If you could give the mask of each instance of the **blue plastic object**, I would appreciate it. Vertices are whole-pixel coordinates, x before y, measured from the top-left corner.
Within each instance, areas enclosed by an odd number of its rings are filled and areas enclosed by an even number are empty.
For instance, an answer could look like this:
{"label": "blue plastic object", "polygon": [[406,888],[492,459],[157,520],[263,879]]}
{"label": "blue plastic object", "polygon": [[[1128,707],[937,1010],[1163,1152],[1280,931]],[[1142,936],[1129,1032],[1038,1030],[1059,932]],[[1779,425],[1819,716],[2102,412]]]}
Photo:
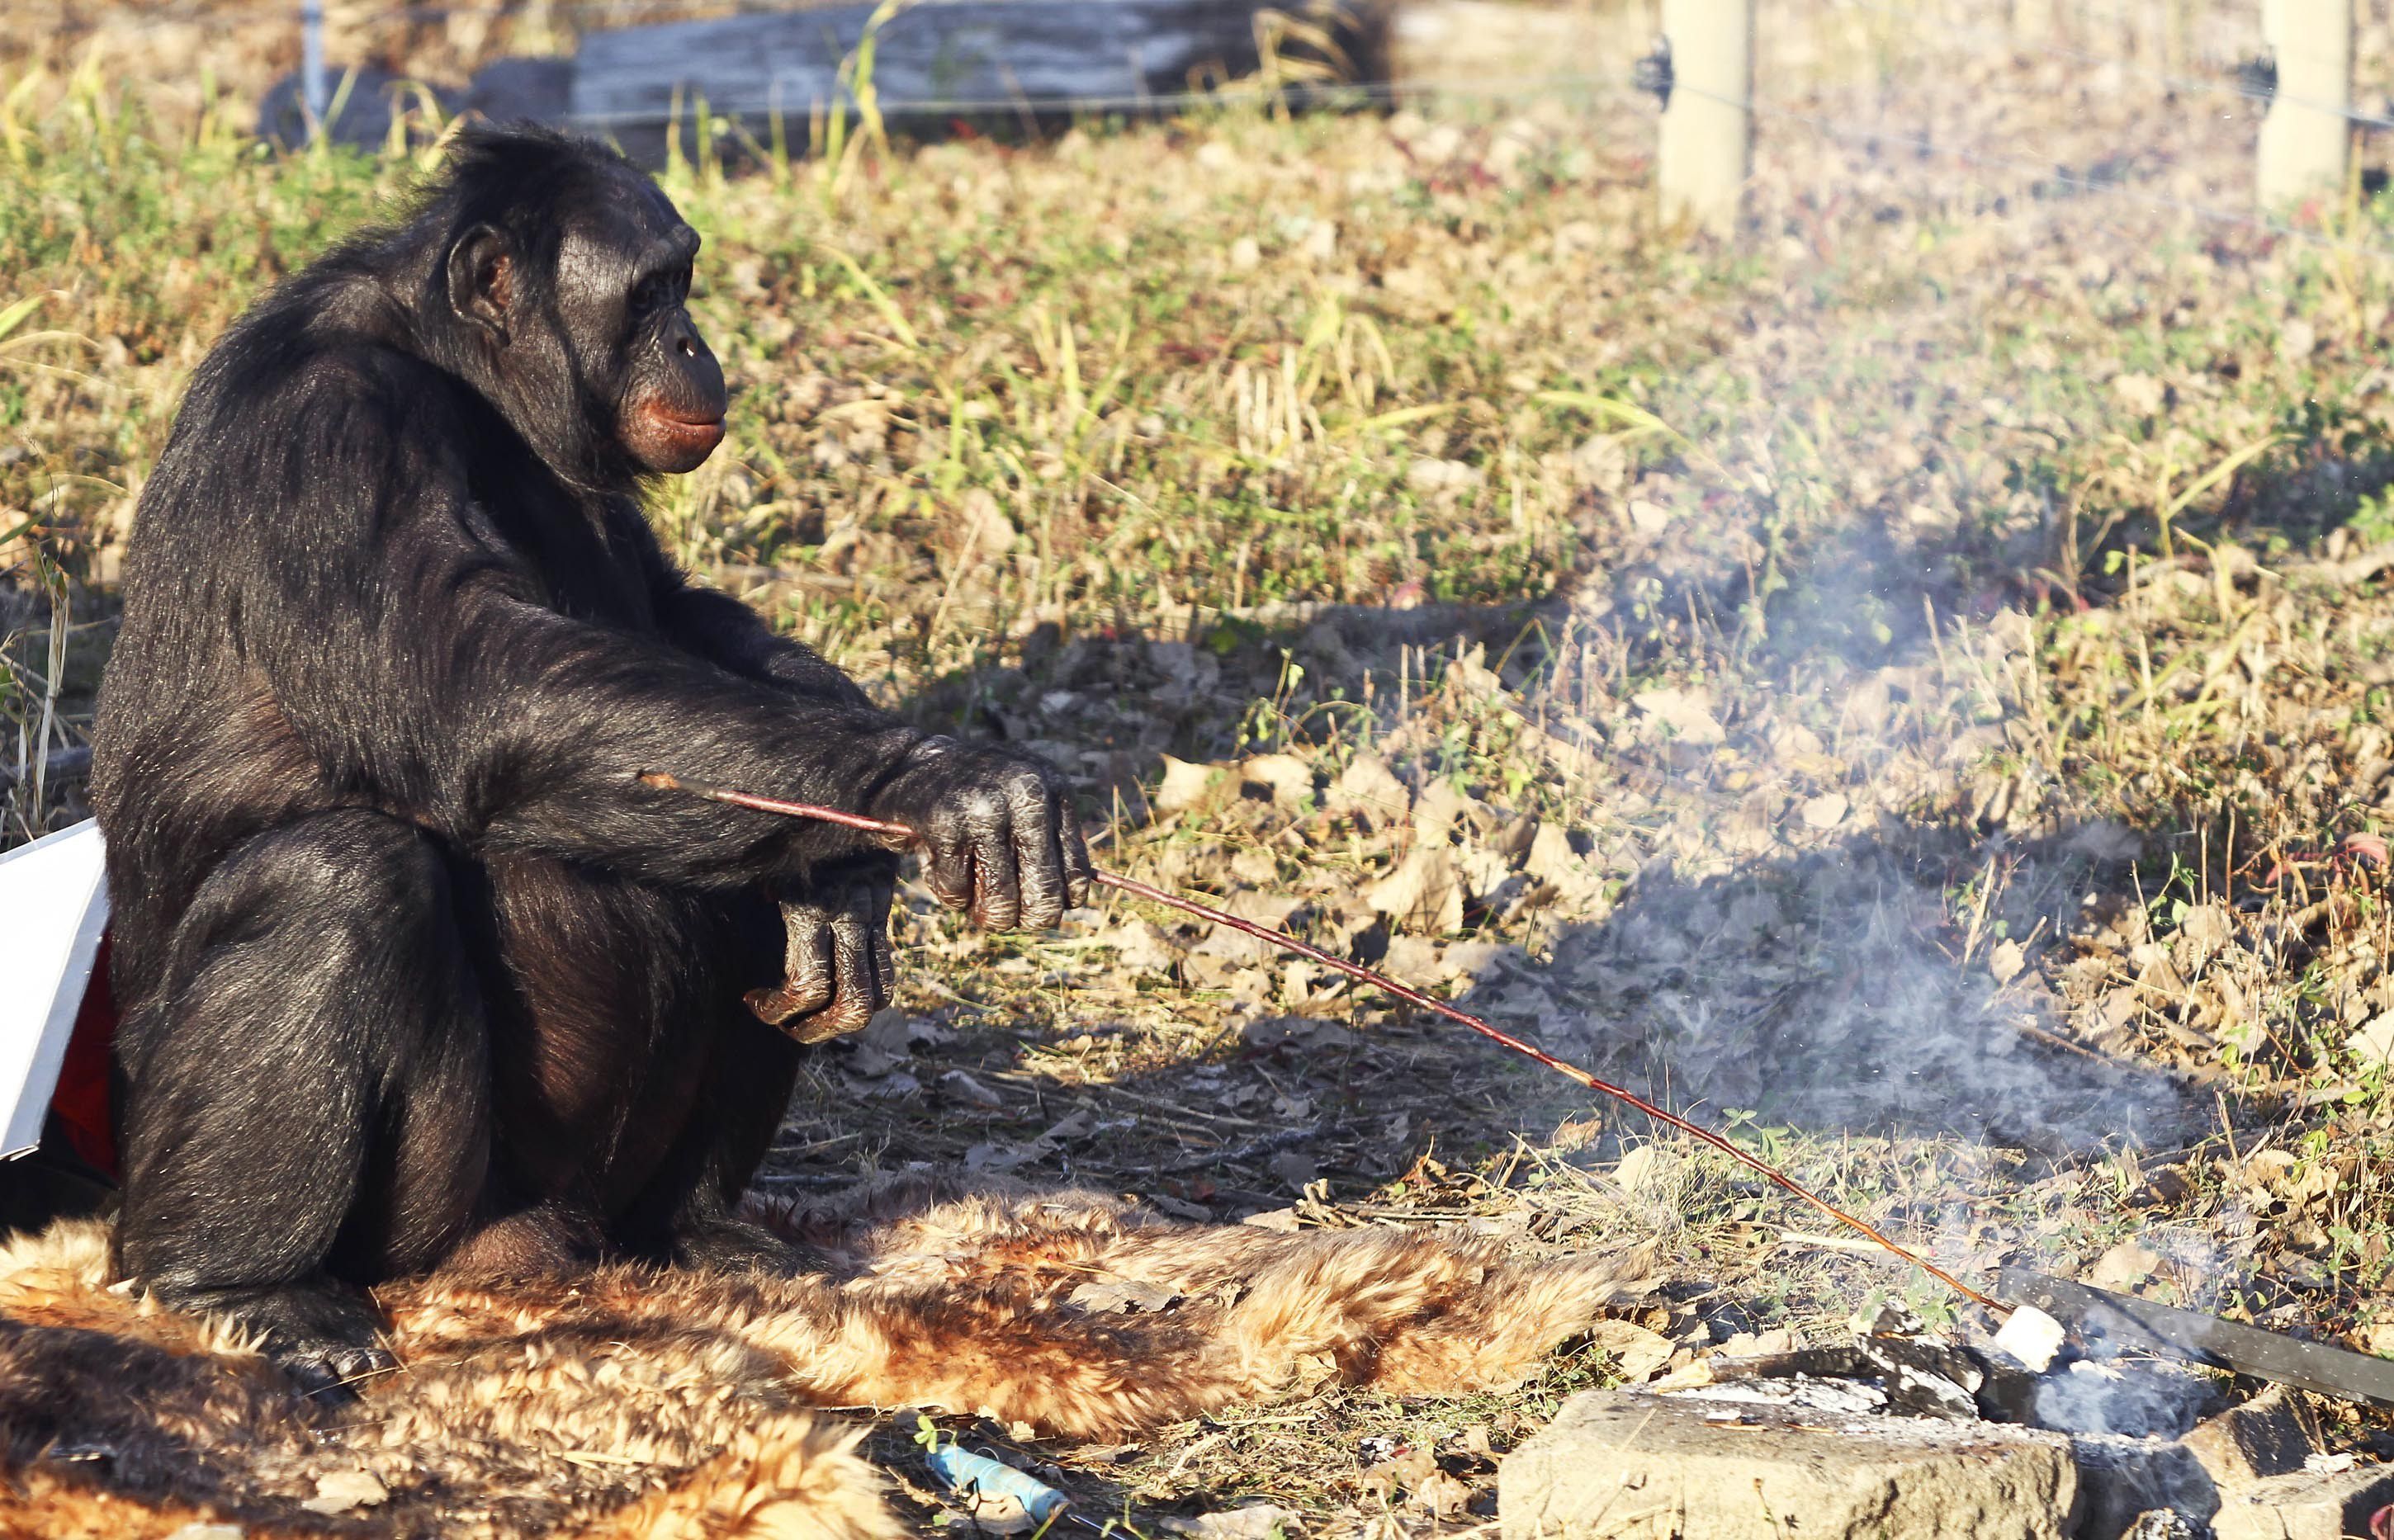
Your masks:
{"label": "blue plastic object", "polygon": [[1044,1523],[1067,1505],[1068,1497],[1023,1472],[993,1458],[969,1452],[954,1443],[928,1452],[926,1462],[949,1487],[959,1492],[975,1491],[983,1497],[1007,1495],[1018,1499],[1033,1519]]}

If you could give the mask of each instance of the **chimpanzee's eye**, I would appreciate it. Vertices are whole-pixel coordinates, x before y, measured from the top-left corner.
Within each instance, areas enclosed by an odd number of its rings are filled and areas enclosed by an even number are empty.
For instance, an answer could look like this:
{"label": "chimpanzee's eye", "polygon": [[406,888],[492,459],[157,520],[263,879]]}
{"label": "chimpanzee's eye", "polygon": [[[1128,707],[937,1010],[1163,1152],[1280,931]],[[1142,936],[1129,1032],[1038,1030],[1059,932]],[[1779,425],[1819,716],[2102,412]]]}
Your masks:
{"label": "chimpanzee's eye", "polygon": [[630,309],[635,316],[646,316],[655,311],[664,303],[668,291],[665,280],[660,276],[652,275],[642,280],[633,290],[630,299]]}

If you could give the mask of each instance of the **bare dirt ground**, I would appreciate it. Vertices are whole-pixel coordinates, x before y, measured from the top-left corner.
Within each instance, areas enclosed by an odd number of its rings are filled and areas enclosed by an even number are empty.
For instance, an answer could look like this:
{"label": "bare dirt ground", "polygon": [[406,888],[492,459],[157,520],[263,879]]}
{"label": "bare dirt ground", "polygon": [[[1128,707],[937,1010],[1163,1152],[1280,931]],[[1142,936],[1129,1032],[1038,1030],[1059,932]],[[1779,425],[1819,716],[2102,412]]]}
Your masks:
{"label": "bare dirt ground", "polygon": [[[700,310],[739,390],[731,445],[657,510],[680,557],[822,647],[919,721],[1037,744],[1082,778],[1103,865],[1211,898],[1385,968],[1713,1124],[1970,1277],[2012,1261],[2394,1354],[2394,986],[2385,830],[2394,816],[2394,527],[2383,343],[2394,298],[2384,210],[2357,198],[2281,230],[2190,213],[2246,206],[2249,104],[1988,42],[1994,10],[1932,26],[1825,7],[1771,20],[1752,237],[1721,252],[1651,228],[1649,108],[1626,99],[1431,103],[1388,116],[1205,119],[808,161],[738,177],[682,164],[667,184],[709,241]],[[1647,1316],[1572,1350],[1516,1395],[1406,1405],[1335,1391],[1170,1429],[1132,1448],[1023,1450],[1087,1498],[1156,1520],[1268,1499],[1318,1533],[1405,1533],[1488,1520],[1495,1461],[1575,1387],[1638,1381],[1721,1345],[1827,1331],[1879,1293],[1950,1319],[1942,1293],[1738,1172],[1463,1035],[1245,939],[1112,901],[1048,936],[979,937],[914,893],[900,920],[905,1009],[816,1060],[763,1186],[796,1196],[921,1164],[1101,1185],[1184,1216],[1309,1226],[1462,1224],[1533,1249],[1649,1238],[1680,1282]],[[0,341],[0,538],[16,534],[10,719],[72,747],[104,647],[112,557],[186,371],[246,297],[405,185],[409,163],[255,154],[225,115],[159,127],[102,69],[27,87],[0,121],[0,299],[36,303]],[[80,815],[72,782],[12,787],[9,839]],[[2344,1410],[2338,1438],[2394,1455],[2394,1426]],[[917,1482],[901,1416],[875,1447]],[[2226,20],[2184,45],[2199,59],[2240,46]]]}

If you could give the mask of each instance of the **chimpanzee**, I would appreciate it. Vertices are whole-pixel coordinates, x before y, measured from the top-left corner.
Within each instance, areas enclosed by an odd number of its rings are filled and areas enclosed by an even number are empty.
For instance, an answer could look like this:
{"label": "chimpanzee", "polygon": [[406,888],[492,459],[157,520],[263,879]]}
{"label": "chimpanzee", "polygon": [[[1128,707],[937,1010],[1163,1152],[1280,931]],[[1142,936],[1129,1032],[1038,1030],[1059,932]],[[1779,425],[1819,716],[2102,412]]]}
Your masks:
{"label": "chimpanzee", "polygon": [[847,808],[920,830],[930,887],[983,926],[1048,926],[1086,895],[1090,865],[1060,777],[1021,752],[922,735],[879,710],[841,672],[728,597],[691,586],[657,545],[638,505],[645,479],[695,469],[722,438],[727,387],[685,307],[699,239],[656,186],[609,150],[546,130],[467,131],[410,218],[351,239],[259,301],[203,361],[139,505],[125,567],[124,620],[100,699],[93,796],[108,842],[123,1194],[118,1265],[166,1302],[232,1314],[315,1390],[387,1364],[363,1284],[439,1266],[542,1272],[609,1254],[700,1265],[773,1265],[778,1245],[733,1212],[783,1113],[803,1048],[751,1013],[743,995],[789,976],[813,1038],[860,1024],[888,999],[894,855],[838,828],[706,803],[642,782],[648,772]]}

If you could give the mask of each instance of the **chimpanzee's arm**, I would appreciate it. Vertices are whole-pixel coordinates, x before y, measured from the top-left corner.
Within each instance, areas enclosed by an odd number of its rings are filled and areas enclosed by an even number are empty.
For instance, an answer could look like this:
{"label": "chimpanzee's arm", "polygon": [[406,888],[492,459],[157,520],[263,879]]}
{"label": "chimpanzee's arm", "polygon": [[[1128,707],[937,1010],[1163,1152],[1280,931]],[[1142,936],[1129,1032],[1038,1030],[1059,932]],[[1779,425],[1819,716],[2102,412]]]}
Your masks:
{"label": "chimpanzee's arm", "polygon": [[[776,684],[798,695],[830,702],[869,706],[869,698],[847,673],[801,644],[775,633],[751,607],[728,594],[693,585],[656,546],[643,520],[623,538],[638,542],[649,569],[651,592],[662,627],[669,640],[738,676]],[[638,520],[637,511],[625,516]]]}
{"label": "chimpanzee's arm", "polygon": [[860,846],[859,836],[835,827],[715,804],[640,784],[646,771],[848,809],[910,824],[927,837],[933,887],[989,925],[1050,921],[1088,869],[1062,789],[1038,763],[998,750],[932,740],[866,705],[812,698],[733,672],[661,640],[581,621],[555,610],[495,514],[475,503],[438,390],[395,389],[378,359],[346,388],[310,381],[311,407],[292,423],[299,439],[257,470],[270,483],[243,489],[227,536],[243,546],[240,645],[329,778],[484,847],[537,850],[656,881],[709,887],[779,883]]}

